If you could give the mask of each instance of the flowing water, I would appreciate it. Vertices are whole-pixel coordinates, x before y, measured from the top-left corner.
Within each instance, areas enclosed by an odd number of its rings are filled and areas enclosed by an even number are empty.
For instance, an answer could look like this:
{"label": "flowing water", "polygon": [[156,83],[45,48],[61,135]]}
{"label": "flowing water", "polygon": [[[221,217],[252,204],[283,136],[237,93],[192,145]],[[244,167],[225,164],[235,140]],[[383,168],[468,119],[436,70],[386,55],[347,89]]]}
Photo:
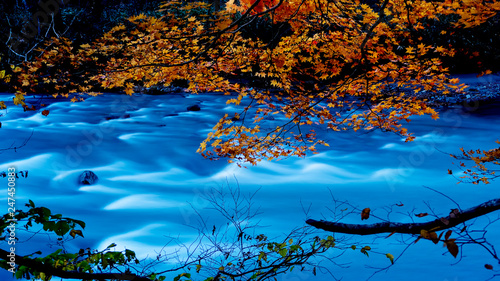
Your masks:
{"label": "flowing water", "polygon": [[[408,144],[397,135],[379,132],[341,133],[320,132],[330,145],[329,150],[321,149],[318,154],[272,162],[262,161],[259,165],[240,168],[223,160],[211,162],[196,153],[199,144],[223,114],[235,112],[240,109],[226,105],[227,95],[195,95],[129,96],[107,94],[76,103],[61,101],[50,104],[46,109],[50,111],[47,117],[38,112],[23,112],[22,108],[10,106],[0,119],[2,124],[0,148],[19,146],[28,140],[22,148],[1,151],[0,171],[5,171],[10,167],[29,171],[29,177],[17,179],[16,201],[18,209],[29,199],[54,211],[86,222],[85,238],[74,241],[74,247],[102,248],[114,242],[117,250],[134,249],[141,258],[157,252],[174,236],[185,242],[193,241],[197,234],[193,228],[198,218],[193,208],[200,210],[210,205],[202,198],[213,193],[212,188],[224,186],[239,187],[244,194],[258,191],[252,203],[260,208],[262,232],[276,237],[295,227],[304,225],[307,218],[328,218],[335,199],[348,201],[359,208],[370,207],[374,215],[386,217],[386,206],[402,203],[406,206],[391,213],[391,220],[409,221],[408,213],[417,221],[426,221],[410,214],[430,211],[426,203],[443,216],[457,205],[444,196],[425,187],[430,187],[452,197],[463,209],[498,196],[498,182],[487,186],[457,184],[457,179],[447,174],[447,169],[459,172],[448,153],[459,153],[459,149],[493,148],[500,134],[499,102],[479,107],[473,104],[442,109],[438,121],[425,116],[413,118],[408,127],[418,139]],[[492,275],[483,265],[495,261],[479,246],[464,246],[462,262],[450,266],[459,260],[446,253],[446,249],[427,241],[422,241],[409,248],[393,267],[374,276],[371,280],[419,280],[423,278],[434,280],[484,280]],[[385,256],[373,254],[368,257],[358,252],[348,251],[334,261],[347,267],[334,266],[330,268],[336,277],[345,280],[364,280],[377,270],[365,267],[385,267],[389,262]],[[355,236],[353,242],[362,241],[383,254],[390,252],[397,256],[406,246],[397,243],[398,239],[364,239]],[[37,237],[29,243],[17,245],[18,254],[28,254],[49,247],[45,239]],[[98,184],[87,186],[78,185],[77,178],[85,170],[91,170],[99,176]],[[282,280],[308,280],[312,276],[298,271],[282,276]],[[498,236],[500,228],[493,223],[487,232],[491,240]],[[4,177],[1,196],[7,212],[7,181]],[[343,222],[362,223],[358,216],[347,217]],[[201,107],[200,111],[192,112],[185,109],[195,103]],[[11,100],[12,94],[1,94],[0,100]],[[332,280],[329,276],[320,274],[319,280]],[[11,280],[4,271],[1,280]]]}

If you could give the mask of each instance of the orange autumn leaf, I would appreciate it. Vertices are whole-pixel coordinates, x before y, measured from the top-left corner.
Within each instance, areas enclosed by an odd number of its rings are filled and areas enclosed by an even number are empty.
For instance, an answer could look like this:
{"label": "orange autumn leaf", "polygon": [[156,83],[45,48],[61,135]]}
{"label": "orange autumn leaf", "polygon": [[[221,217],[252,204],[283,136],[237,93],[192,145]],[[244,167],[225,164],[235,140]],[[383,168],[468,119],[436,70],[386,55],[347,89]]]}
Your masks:
{"label": "orange autumn leaf", "polygon": [[459,252],[459,248],[457,244],[455,243],[455,239],[451,239],[449,240],[445,240],[444,244],[447,248],[450,253],[451,254],[456,258]]}
{"label": "orange autumn leaf", "polygon": [[445,235],[445,240],[449,240],[450,237],[452,233],[452,230],[448,230]]}
{"label": "orange autumn leaf", "polygon": [[428,216],[428,213],[418,213],[420,214],[415,214],[415,216],[420,218],[423,217]]}
{"label": "orange autumn leaf", "polygon": [[[191,93],[211,92],[235,95],[228,102],[236,106],[244,104],[244,100],[250,99],[254,102],[241,107],[242,119],[221,118],[197,149],[202,156],[213,160],[223,158],[240,166],[242,161],[255,165],[263,159],[272,160],[293,156],[302,157],[317,152],[318,145],[327,146],[326,141],[309,129],[318,128],[332,132],[381,130],[401,135],[407,142],[416,139],[405,126],[414,116],[425,115],[438,119],[438,112],[429,105],[424,94],[453,93],[462,91],[465,87],[449,77],[443,61],[457,52],[452,45],[437,45],[431,42],[408,40],[408,21],[411,17],[411,29],[420,35],[435,27],[428,23],[442,17],[454,19],[435,30],[444,36],[453,32],[448,30],[475,27],[495,16],[500,8],[497,1],[420,1],[413,3],[411,9],[395,0],[381,1],[377,7],[359,1],[349,0],[343,1],[341,7],[334,1],[231,0],[212,15],[210,3],[168,1],[160,6],[162,18],[142,14],[128,18],[126,24],[118,24],[95,41],[84,44],[76,44],[62,36],[44,44],[41,56],[18,67],[12,67],[17,76],[15,105],[24,105],[23,96],[37,91],[56,97],[68,97],[68,94],[96,92],[103,89],[123,91],[127,95],[160,86],[170,87],[179,81],[186,81],[183,91]],[[272,45],[245,32],[250,19],[262,25],[290,26],[285,36],[275,35]],[[236,83],[238,75],[259,79],[270,88],[257,89],[243,83]],[[476,183],[487,183],[491,173],[473,180]],[[284,121],[280,124],[270,123],[271,118]],[[352,69],[363,71],[351,77]],[[55,65],[69,66],[61,69]]]}
{"label": "orange autumn leaf", "polygon": [[370,216],[370,208],[364,208],[361,213],[361,220],[365,220],[369,218]]}
{"label": "orange autumn leaf", "polygon": [[48,110],[43,110],[41,114],[44,116],[48,116],[50,111]]}

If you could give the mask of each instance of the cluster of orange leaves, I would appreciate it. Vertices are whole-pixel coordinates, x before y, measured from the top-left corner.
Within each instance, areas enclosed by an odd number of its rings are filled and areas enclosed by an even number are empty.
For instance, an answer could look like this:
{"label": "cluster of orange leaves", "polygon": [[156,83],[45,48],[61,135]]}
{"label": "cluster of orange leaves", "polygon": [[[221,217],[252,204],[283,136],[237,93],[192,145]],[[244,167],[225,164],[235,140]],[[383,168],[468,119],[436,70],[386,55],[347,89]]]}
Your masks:
{"label": "cluster of orange leaves", "polygon": [[[474,162],[473,166],[467,169],[465,162],[461,161],[459,165],[462,170],[464,175],[460,176],[460,181],[469,181],[474,184],[484,183],[485,184],[489,184],[491,179],[498,177],[495,170],[489,166],[494,165],[500,165],[500,148],[496,148],[488,150],[466,150],[461,147],[461,155],[451,155],[454,159],[465,160]],[[452,170],[448,170],[448,174],[452,174]],[[497,144],[500,144],[500,141],[496,141]]]}
{"label": "cluster of orange leaves", "polygon": [[[244,105],[241,112],[232,116],[226,115],[214,126],[213,130],[201,144],[198,151],[208,158],[228,157],[231,161],[256,163],[262,159],[278,159],[292,155],[303,156],[309,151],[315,151],[318,144],[329,145],[318,138],[312,126],[321,126],[335,131],[379,129],[397,133],[409,140],[414,139],[402,124],[414,115],[428,114],[437,119],[437,113],[417,96],[422,91],[449,94],[463,89],[457,80],[448,78],[447,69],[442,66],[440,57],[454,55],[455,51],[449,46],[439,46],[424,42],[415,33],[425,28],[424,21],[439,20],[439,16],[458,15],[455,26],[466,28],[480,24],[500,11],[500,2],[492,1],[466,0],[462,1],[384,0],[372,7],[357,0],[330,1],[326,0],[241,0],[237,2],[230,0],[222,11],[210,12],[209,4],[196,2],[186,3],[172,1],[162,5],[163,17],[157,18],[140,15],[129,18],[127,23],[116,26],[95,42],[75,47],[65,39],[55,39],[35,61],[26,63],[19,76],[20,85],[16,103],[22,103],[23,96],[41,84],[54,84],[54,95],[118,88],[130,95],[139,86],[169,85],[175,80],[187,80],[190,86],[185,90],[194,93],[205,91],[238,95],[227,102],[237,105]],[[275,27],[277,32],[284,26],[289,27],[287,32],[273,35],[276,41],[271,44],[245,35],[242,31],[251,21],[261,21]],[[234,82],[229,77],[237,73],[265,81],[265,88],[257,90]],[[278,124],[262,125],[274,114],[282,115],[285,121]],[[76,84],[72,80],[77,74],[85,84]],[[64,62],[66,66],[56,71],[53,67]],[[50,75],[42,75],[47,69],[53,69]]]}

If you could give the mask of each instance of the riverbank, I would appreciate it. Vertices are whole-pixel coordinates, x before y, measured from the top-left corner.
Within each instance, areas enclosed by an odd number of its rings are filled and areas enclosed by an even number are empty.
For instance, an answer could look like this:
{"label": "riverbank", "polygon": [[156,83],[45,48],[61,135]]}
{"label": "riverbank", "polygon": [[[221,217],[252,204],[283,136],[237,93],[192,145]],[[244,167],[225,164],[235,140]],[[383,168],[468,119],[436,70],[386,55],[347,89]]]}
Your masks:
{"label": "riverbank", "polygon": [[423,91],[419,93],[419,96],[427,99],[431,106],[441,107],[445,107],[463,104],[468,104],[481,102],[482,103],[488,103],[500,100],[500,73],[486,75],[478,77],[476,74],[472,74],[450,75],[460,79],[460,83],[465,83],[468,87],[461,93],[446,94],[431,92],[427,92]]}

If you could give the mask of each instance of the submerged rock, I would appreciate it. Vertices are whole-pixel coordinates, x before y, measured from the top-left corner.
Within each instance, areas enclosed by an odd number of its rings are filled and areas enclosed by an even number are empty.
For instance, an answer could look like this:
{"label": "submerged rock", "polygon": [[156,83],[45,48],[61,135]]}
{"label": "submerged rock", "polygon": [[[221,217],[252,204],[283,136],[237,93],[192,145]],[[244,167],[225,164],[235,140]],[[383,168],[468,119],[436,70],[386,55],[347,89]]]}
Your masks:
{"label": "submerged rock", "polygon": [[89,170],[85,170],[80,176],[79,179],[79,183],[82,184],[87,185],[91,185],[97,182],[98,180],[98,179],[97,175],[93,172]]}
{"label": "submerged rock", "polygon": [[186,110],[191,111],[200,111],[201,109],[199,105],[193,105],[186,108],[188,109]]}
{"label": "submerged rock", "polygon": [[108,120],[122,119],[126,119],[131,117],[130,114],[125,114],[121,115],[110,115],[105,118],[105,120],[110,121]]}

